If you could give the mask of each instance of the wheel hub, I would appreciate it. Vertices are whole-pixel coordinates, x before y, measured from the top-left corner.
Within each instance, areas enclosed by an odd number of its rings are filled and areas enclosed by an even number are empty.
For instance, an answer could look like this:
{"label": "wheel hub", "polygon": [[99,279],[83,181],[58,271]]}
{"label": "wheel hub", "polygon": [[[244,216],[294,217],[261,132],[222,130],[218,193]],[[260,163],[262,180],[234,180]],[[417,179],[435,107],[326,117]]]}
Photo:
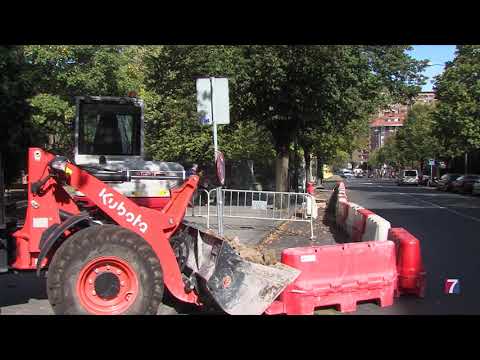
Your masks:
{"label": "wheel hub", "polygon": [[94,283],[95,293],[102,298],[106,299],[110,299],[114,298],[119,294],[120,290],[120,281],[117,275],[111,272],[104,272],[97,276]]}
{"label": "wheel hub", "polygon": [[139,290],[139,286],[137,277],[131,266],[126,260],[112,256],[107,257],[100,257],[92,260],[84,266],[80,272],[77,283],[77,294],[82,305],[89,313],[110,315],[124,313],[134,302]]}

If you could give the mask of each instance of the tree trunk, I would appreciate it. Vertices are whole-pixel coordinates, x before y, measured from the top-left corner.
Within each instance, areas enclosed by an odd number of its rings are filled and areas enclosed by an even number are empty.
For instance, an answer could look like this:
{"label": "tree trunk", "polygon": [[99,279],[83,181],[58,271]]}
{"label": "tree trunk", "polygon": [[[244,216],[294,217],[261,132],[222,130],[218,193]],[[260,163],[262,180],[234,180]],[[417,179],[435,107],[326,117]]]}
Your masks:
{"label": "tree trunk", "polygon": [[324,166],[322,158],[317,155],[317,183],[318,185],[318,180],[320,180],[320,184],[324,183],[323,182],[323,166]]}
{"label": "tree trunk", "polygon": [[465,175],[468,174],[468,152],[465,152],[464,159],[464,163],[465,163],[464,167],[465,169],[464,173]]}
{"label": "tree trunk", "polygon": [[299,165],[298,146],[297,141],[295,141],[294,146],[293,161],[294,167],[293,176],[293,180],[291,185],[293,185],[294,191],[295,192],[297,191],[298,187],[298,182],[299,172],[298,174]]}
{"label": "tree trunk", "polygon": [[282,148],[277,151],[276,162],[275,177],[276,191],[284,192],[288,192],[288,185],[287,181],[288,179],[288,175],[289,155],[288,146],[282,146]]}
{"label": "tree trunk", "polygon": [[256,180],[254,170],[254,161],[252,160],[247,160],[247,164],[249,169],[250,179],[251,186],[254,187],[256,182]]}
{"label": "tree trunk", "polygon": [[[307,183],[311,181],[311,156],[310,152],[304,149],[305,168],[305,179],[306,183]],[[306,188],[306,184],[305,185],[305,190]]]}

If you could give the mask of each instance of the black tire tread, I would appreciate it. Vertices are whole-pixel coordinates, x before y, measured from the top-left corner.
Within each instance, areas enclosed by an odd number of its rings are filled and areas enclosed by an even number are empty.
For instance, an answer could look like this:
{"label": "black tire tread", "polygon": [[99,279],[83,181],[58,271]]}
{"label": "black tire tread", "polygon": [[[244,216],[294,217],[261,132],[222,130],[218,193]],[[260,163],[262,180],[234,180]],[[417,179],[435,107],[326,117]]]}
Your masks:
{"label": "black tire tread", "polygon": [[[50,303],[53,309],[56,314],[77,314],[79,309],[72,305],[76,301],[65,294],[63,289],[64,285],[64,276],[69,265],[78,260],[78,256],[89,249],[95,249],[99,252],[105,251],[110,246],[114,246],[118,248],[125,248],[133,250],[147,264],[151,273],[149,277],[153,278],[153,282],[145,286],[152,289],[147,300],[148,305],[142,314],[156,314],[163,297],[164,286],[163,281],[163,272],[158,259],[153,250],[148,243],[137,234],[126,229],[115,225],[104,225],[100,226],[93,226],[79,231],[63,242],[56,252],[49,267],[47,282],[47,292]],[[140,286],[142,288],[142,282],[138,273]],[[129,313],[130,309],[125,313]]]}

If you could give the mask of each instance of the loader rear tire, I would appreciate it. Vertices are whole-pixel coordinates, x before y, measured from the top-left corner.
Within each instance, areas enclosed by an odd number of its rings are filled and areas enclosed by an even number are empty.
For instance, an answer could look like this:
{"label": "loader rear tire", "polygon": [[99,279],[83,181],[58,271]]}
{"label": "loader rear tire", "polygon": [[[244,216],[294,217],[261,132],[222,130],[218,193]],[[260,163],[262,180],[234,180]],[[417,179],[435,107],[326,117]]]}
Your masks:
{"label": "loader rear tire", "polygon": [[148,243],[136,233],[121,227],[113,225],[91,226],[79,231],[66,240],[56,251],[48,270],[47,287],[48,298],[55,314],[97,314],[114,315],[118,314],[147,315],[155,315],[162,300],[164,291],[163,274],[158,258]]}

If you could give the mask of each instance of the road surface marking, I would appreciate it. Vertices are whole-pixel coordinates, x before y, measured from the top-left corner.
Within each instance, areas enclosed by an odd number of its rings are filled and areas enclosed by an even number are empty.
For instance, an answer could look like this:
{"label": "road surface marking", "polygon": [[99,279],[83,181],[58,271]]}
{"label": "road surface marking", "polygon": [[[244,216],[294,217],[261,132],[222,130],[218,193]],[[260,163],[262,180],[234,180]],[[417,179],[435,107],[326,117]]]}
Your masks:
{"label": "road surface marking", "polygon": [[462,217],[478,222],[480,222],[480,219],[478,218],[467,215],[466,215],[455,210],[453,210],[447,207],[441,206],[437,204],[424,200],[419,199],[414,197],[409,194],[404,193],[402,194],[413,198],[415,200],[426,203],[435,207],[441,209],[445,210]]}

